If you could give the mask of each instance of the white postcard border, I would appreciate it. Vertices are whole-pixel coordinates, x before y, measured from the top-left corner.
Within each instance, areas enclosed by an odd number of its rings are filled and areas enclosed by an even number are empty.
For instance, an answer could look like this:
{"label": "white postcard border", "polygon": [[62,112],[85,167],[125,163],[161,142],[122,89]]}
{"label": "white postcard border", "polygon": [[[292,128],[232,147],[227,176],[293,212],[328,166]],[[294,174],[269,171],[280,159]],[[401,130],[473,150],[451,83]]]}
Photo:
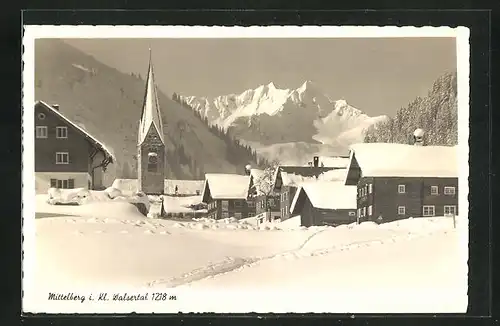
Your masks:
{"label": "white postcard border", "polygon": [[[367,313],[378,313],[401,312],[409,313],[426,312],[431,313],[448,312],[444,297],[442,307],[425,308],[426,296],[435,294],[425,293],[410,300],[412,304],[390,307],[384,304],[384,297],[405,294],[392,290],[384,293],[367,291],[343,293],[343,302],[334,301],[332,294],[322,292],[294,293],[279,292],[268,289],[264,291],[196,291],[172,289],[167,292],[177,297],[177,301],[159,302],[138,302],[105,304],[88,301],[84,303],[65,301],[47,301],[47,293],[35,293],[34,275],[36,259],[35,221],[34,134],[34,118],[32,112],[35,103],[34,92],[34,40],[40,38],[356,38],[409,37],[456,37],[457,53],[459,155],[459,206],[461,212],[468,212],[469,144],[469,30],[465,27],[450,28],[446,27],[306,26],[233,27],[175,26],[66,26],[25,26],[23,40],[23,144],[22,162],[23,234],[23,311],[34,313],[172,313],[207,312],[230,313],[266,312]],[[468,214],[460,214],[461,220],[459,224],[463,257],[465,294],[467,293],[468,229]],[[112,289],[75,289],[70,291],[90,294],[114,290]],[[361,297],[372,302],[371,307],[356,309],[356,301]],[[138,293],[141,289],[120,289],[120,292]],[[465,295],[464,311],[467,305],[467,296]],[[463,295],[460,291],[455,295]]]}

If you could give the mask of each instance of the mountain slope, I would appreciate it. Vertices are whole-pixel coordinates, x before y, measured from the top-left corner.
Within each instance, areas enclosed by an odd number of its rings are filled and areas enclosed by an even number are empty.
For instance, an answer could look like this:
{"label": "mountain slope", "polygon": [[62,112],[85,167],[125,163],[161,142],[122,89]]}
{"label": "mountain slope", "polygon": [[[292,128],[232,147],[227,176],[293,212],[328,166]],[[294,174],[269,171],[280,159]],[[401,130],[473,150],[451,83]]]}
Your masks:
{"label": "mountain slope", "polygon": [[228,130],[237,138],[245,141],[259,143],[266,146],[282,143],[302,142],[313,144],[323,143],[327,144],[338,143],[344,143],[348,145],[353,141],[361,141],[366,128],[379,121],[383,121],[387,117],[383,116],[371,118],[359,110],[349,105],[345,100],[333,101],[326,95],[316,83],[307,80],[298,89],[279,89],[272,83],[248,90],[238,95],[234,94],[219,96],[213,99],[201,98],[190,96],[182,99],[208,119],[210,123],[219,125]]}
{"label": "mountain slope", "polygon": [[423,98],[418,97],[406,107],[398,110],[395,116],[383,122],[376,124],[369,128],[365,136],[365,142],[376,142],[409,143],[415,129],[422,128],[425,132],[424,140],[427,145],[456,145],[458,141],[457,77],[455,72],[452,73],[447,73],[437,79],[429,91],[427,96]]}
{"label": "mountain slope", "polygon": [[[145,82],[139,76],[125,74],[103,64],[92,57],[72,47],[60,40],[46,40],[36,40],[35,55],[35,99],[60,105],[61,112],[81,125],[112,148],[116,154],[118,162],[110,166],[110,177],[136,176],[136,163],[135,158],[138,126],[141,113]],[[167,169],[166,173],[168,178],[200,178],[205,172],[241,172],[244,165],[251,161],[251,157],[247,156],[239,157],[237,161],[229,162],[226,157],[228,156],[228,147],[224,140],[209,131],[206,125],[187,110],[159,91],[159,102],[161,106],[167,152]],[[144,71],[148,68],[145,61]]]}

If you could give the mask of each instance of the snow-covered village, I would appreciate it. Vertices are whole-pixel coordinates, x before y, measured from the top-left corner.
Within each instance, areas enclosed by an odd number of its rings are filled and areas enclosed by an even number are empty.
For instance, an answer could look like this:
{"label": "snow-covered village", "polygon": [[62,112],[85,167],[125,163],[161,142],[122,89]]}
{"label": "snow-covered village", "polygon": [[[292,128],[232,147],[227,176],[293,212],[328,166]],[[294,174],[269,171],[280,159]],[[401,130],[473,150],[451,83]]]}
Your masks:
{"label": "snow-covered village", "polygon": [[[66,289],[133,288],[159,292],[221,290],[250,291],[315,292],[320,303],[292,305],[283,299],[281,312],[316,307],[324,312],[463,312],[467,304],[467,249],[461,238],[468,228],[467,207],[463,207],[462,179],[459,134],[456,41],[452,38],[429,40],[406,40],[400,45],[386,40],[380,48],[398,49],[400,55],[372,62],[375,75],[399,63],[406,79],[416,78],[413,83],[393,79],[385,85],[383,75],[365,105],[380,96],[380,112],[352,104],[347,91],[341,96],[330,86],[314,77],[329,66],[287,71],[303,81],[294,86],[268,80],[279,79],[280,69],[249,89],[218,96],[190,94],[176,83],[172,59],[185,60],[180,49],[167,60],[164,54],[174,47],[160,40],[136,42],[132,40],[74,40],[44,39],[35,41],[34,161],[36,258],[33,283],[38,293],[61,293],[72,296]],[[236,74],[258,68],[251,62],[239,72],[196,78],[200,88],[233,76],[235,85],[248,85]],[[218,305],[216,299],[203,302],[208,312],[246,312],[235,302]],[[282,300],[271,295],[254,309],[280,311],[271,302]],[[328,79],[345,80],[350,69],[333,68]],[[350,56],[347,46],[338,46],[335,53]],[[204,65],[221,64],[207,53]],[[118,291],[126,302],[132,291]],[[346,87],[364,89],[358,77],[353,77],[358,85]],[[262,44],[261,52],[272,53],[272,48]],[[40,309],[49,309],[55,294]],[[376,40],[371,42],[371,51],[377,51]],[[351,47],[361,53],[361,42]],[[134,61],[137,68],[126,68]]]}

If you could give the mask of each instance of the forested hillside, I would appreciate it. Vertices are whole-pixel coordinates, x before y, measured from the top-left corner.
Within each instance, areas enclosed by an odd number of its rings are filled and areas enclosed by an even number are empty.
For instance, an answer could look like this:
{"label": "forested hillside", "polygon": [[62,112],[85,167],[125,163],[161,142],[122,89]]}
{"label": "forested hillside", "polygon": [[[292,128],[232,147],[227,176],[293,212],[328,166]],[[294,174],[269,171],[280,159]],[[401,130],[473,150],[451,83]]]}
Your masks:
{"label": "forested hillside", "polygon": [[243,144],[233,135],[230,132],[215,124],[210,124],[206,116],[202,117],[200,111],[195,109],[184,99],[176,93],[174,92],[172,96],[172,99],[194,115],[199,120],[204,123],[212,134],[224,140],[226,144],[226,158],[229,162],[237,164],[240,157],[250,157],[252,161],[257,162],[259,167],[267,167],[270,163],[264,158],[258,156],[256,151],[251,146]]}
{"label": "forested hillside", "polygon": [[[136,158],[137,150],[137,132],[143,102],[145,82],[139,74],[126,74],[106,65],[60,40],[54,39],[36,40],[35,49],[35,99],[44,101],[50,104],[59,104],[61,112],[84,128],[103,142],[114,151],[117,161],[109,166],[106,183],[110,184],[116,177],[133,178],[137,176]],[[240,151],[235,155],[228,155],[229,150],[227,140],[212,132],[204,123],[163,93],[159,92],[158,96],[162,114],[167,154],[166,178],[191,179],[199,179],[209,172],[243,173],[245,164],[254,163],[252,155],[245,151]],[[148,62],[144,62],[144,74],[146,73]]]}
{"label": "forested hillside", "polygon": [[364,142],[373,142],[408,143],[415,129],[422,128],[425,132],[425,142],[429,145],[456,145],[458,140],[457,91],[457,79],[456,72],[445,74],[437,79],[426,97],[422,98],[418,97],[406,107],[399,110],[395,116],[388,119],[369,128],[365,135]]}

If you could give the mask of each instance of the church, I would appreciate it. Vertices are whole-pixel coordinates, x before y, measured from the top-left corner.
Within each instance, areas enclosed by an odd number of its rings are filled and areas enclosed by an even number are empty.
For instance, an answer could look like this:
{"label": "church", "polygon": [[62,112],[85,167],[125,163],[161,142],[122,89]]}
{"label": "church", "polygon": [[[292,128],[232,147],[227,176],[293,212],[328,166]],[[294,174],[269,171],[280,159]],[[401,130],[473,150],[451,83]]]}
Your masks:
{"label": "church", "polygon": [[151,53],[151,49],[144,97],[138,133],[137,152],[138,190],[149,195],[164,195],[164,190],[166,159],[166,154],[162,120],[156,85],[154,79],[154,74]]}

